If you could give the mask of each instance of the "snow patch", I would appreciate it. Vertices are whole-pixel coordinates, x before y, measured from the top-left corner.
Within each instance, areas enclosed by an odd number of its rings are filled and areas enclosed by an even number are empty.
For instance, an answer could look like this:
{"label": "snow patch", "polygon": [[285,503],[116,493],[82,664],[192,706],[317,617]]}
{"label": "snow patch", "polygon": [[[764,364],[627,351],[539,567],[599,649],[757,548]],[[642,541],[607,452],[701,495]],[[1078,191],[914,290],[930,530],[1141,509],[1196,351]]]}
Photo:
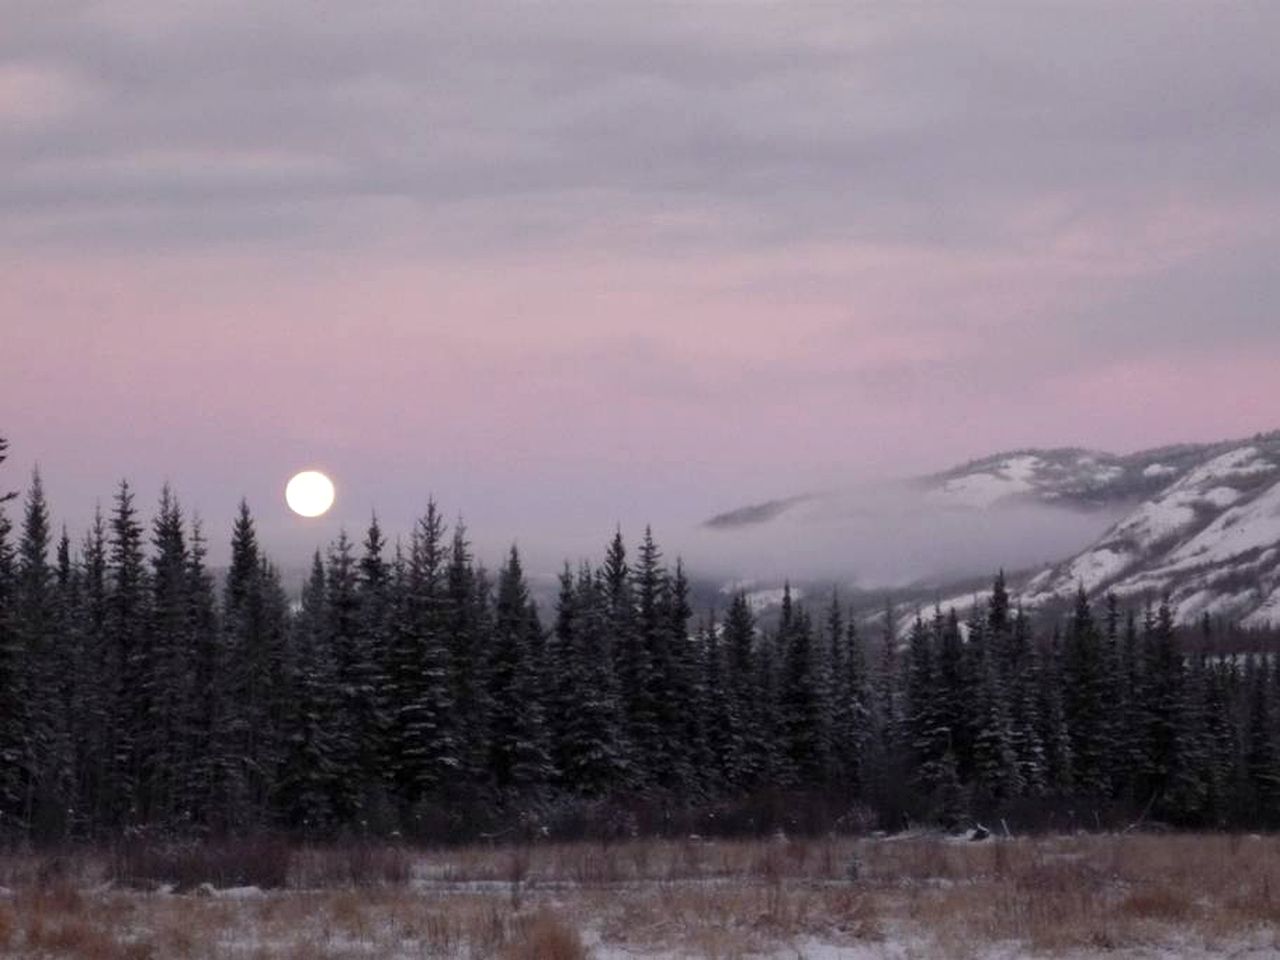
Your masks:
{"label": "snow patch", "polygon": [[1162,477],[1174,475],[1178,472],[1177,468],[1167,465],[1159,463],[1153,463],[1146,467],[1142,472],[1143,476],[1149,478]]}
{"label": "snow patch", "polygon": [[[787,588],[776,588],[753,591],[746,594],[746,600],[753,613],[759,613],[764,610],[781,605]],[[799,601],[803,595],[802,591],[793,587],[791,591],[792,601]]]}
{"label": "snow patch", "polygon": [[992,468],[991,472],[974,473],[952,479],[945,483],[937,493],[940,497],[974,508],[988,508],[1004,498],[1034,491],[1036,486],[1032,481],[1042,462],[1039,457],[1026,455],[1009,458]]}
{"label": "snow patch", "polygon": [[1203,495],[1203,500],[1216,506],[1222,508],[1228,507],[1239,500],[1241,496],[1240,492],[1231,487],[1221,486],[1210,490]]}
{"label": "snow patch", "polygon": [[1170,558],[1174,566],[1203,565],[1224,562],[1252,550],[1270,548],[1280,544],[1280,482],[1249,502],[1226,511],[1218,517],[1202,531],[1175,551]]}
{"label": "snow patch", "polygon": [[1273,624],[1280,624],[1280,584],[1258,607],[1242,620],[1242,626],[1247,628],[1262,627],[1267,627]]}
{"label": "snow patch", "polygon": [[197,893],[217,899],[240,901],[262,899],[265,895],[263,890],[256,886],[247,886],[227,888],[214,888],[211,884],[205,883],[198,888]]}
{"label": "snow patch", "polygon": [[1098,484],[1106,484],[1118,479],[1124,475],[1125,471],[1123,467],[1112,465],[1108,466],[1100,467],[1093,472],[1093,481]]}

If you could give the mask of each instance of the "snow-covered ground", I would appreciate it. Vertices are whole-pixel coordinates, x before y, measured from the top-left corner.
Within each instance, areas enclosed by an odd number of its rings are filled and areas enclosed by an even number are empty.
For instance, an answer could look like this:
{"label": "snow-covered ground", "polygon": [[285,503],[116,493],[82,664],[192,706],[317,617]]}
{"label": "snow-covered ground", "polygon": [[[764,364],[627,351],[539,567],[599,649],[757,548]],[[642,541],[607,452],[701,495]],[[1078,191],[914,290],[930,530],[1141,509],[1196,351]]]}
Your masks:
{"label": "snow-covered ground", "polygon": [[988,960],[1020,958],[1259,958],[1280,956],[1276,890],[1280,890],[1280,837],[1139,835],[985,839],[906,834],[886,837],[706,841],[696,838],[616,844],[554,844],[523,848],[464,848],[414,854],[408,882],[356,888],[340,885],[272,890],[202,886],[187,893],[118,889],[85,871],[78,887],[21,879],[41,876],[40,863],[0,863],[2,877],[13,882],[0,892],[0,956],[15,958],[277,958],[398,960],[423,957],[516,960],[664,960],[688,958],[900,960],[949,956]]}

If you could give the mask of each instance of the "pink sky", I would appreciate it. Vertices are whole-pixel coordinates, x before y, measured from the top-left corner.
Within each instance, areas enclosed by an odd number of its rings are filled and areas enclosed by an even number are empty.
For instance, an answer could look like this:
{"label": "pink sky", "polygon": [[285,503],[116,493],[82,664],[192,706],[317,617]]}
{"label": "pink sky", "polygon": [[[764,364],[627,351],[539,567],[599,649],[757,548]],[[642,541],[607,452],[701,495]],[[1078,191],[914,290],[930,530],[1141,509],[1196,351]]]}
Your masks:
{"label": "pink sky", "polygon": [[[433,492],[448,512],[463,511],[482,542],[559,540],[567,553],[649,519],[675,541],[708,515],[750,501],[929,470],[1005,448],[1078,444],[1121,451],[1182,440],[1224,438],[1280,427],[1280,323],[1273,318],[1277,245],[1277,69],[1252,14],[1225,18],[1206,46],[1198,21],[1137,3],[1115,26],[1121,37],[1155,36],[1151,46],[1097,48],[1083,6],[1049,25],[990,12],[1003,37],[943,15],[874,17],[874,30],[802,11],[751,10],[737,23],[703,14],[629,26],[563,7],[536,23],[483,17],[450,25],[398,3],[385,22],[312,23],[303,4],[285,4],[250,34],[248,8],[216,3],[197,18],[139,0],[112,8],[90,4],[62,21],[19,3],[14,34],[0,42],[0,151],[13,172],[0,194],[6,225],[0,229],[0,431],[12,440],[8,487],[39,462],[58,513],[76,526],[127,475],[148,504],[165,478],[219,531],[243,494],[282,553],[299,554],[378,509],[392,528],[404,528]],[[280,491],[290,472],[309,465],[329,469],[341,491],[333,516],[310,525],[286,515]],[[415,55],[405,36],[440,47]]]}

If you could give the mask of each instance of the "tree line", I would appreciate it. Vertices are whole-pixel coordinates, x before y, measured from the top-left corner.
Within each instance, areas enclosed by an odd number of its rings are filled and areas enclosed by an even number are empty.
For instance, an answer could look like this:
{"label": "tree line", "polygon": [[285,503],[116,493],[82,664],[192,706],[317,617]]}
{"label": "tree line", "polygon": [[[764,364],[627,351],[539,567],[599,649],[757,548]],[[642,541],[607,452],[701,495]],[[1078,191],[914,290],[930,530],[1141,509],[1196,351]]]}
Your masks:
{"label": "tree line", "polygon": [[20,504],[18,530],[0,509],[0,837],[8,841],[94,840],[140,830],[204,837],[269,829],[319,837],[351,832],[444,838],[592,804],[646,803],[710,816],[750,797],[820,798],[850,825],[959,824],[973,817],[1052,818],[1091,827],[1104,810],[1191,826],[1280,826],[1280,669],[1274,655],[1214,656],[1201,638],[1175,629],[1168,607],[1123,612],[1113,597],[1097,612],[1082,591],[1070,615],[1039,624],[1017,607],[1001,576],[968,616],[935,609],[898,637],[892,609],[871,629],[834,595],[813,609],[785,594],[776,624],[763,629],[746,595],[734,595],[723,613],[694,614],[685,569],[667,564],[648,530],[632,555],[617,532],[599,562],[564,568],[554,609],[544,616],[534,603],[515,547],[494,576],[475,560],[462,522],[449,529],[432,503],[404,543],[388,544],[375,519],[358,544],[344,534],[315,557],[299,601],[290,600],[243,503],[231,529],[231,566],[220,579],[208,568],[206,536],[166,487],[150,522],[143,523],[127,482],[78,543],[55,533],[38,474]]}

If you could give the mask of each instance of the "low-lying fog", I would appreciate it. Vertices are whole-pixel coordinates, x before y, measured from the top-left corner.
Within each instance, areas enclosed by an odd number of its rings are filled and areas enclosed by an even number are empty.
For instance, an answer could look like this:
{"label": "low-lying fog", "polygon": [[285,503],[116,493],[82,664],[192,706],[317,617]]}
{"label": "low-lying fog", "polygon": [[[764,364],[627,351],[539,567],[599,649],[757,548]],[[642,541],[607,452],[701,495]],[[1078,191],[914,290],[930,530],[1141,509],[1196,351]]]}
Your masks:
{"label": "low-lying fog", "polygon": [[[1126,511],[1123,507],[1082,511],[1012,501],[982,510],[950,504],[923,490],[867,486],[736,510],[718,522],[679,527],[654,526],[655,537],[669,561],[679,554],[694,576],[729,581],[831,580],[865,588],[898,587],[918,582],[942,583],[1003,568],[1015,570],[1062,561],[1091,543]],[[575,544],[529,544],[525,550],[531,569],[542,573],[568,556],[599,557],[604,545],[598,533]],[[644,528],[623,525],[623,534],[633,551]]]}

